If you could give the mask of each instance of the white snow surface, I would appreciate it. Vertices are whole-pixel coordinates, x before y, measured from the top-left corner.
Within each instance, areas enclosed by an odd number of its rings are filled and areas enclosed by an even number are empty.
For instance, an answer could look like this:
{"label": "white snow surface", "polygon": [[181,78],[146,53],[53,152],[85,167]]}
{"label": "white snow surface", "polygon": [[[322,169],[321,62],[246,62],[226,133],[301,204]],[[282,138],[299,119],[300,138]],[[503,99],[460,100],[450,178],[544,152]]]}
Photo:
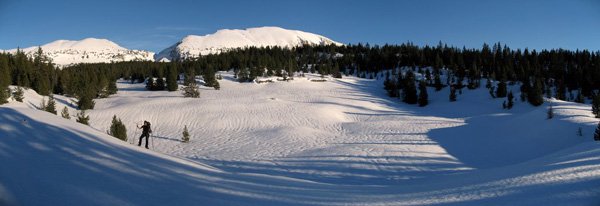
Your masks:
{"label": "white snow surface", "polygon": [[172,46],[162,51],[156,55],[155,59],[158,60],[165,58],[170,60],[175,59],[184,59],[196,57],[200,55],[204,55],[223,52],[236,48],[277,46],[285,48],[291,48],[301,46],[305,44],[314,45],[327,45],[331,44],[342,45],[342,44],[320,35],[296,30],[289,30],[278,27],[260,27],[256,28],[249,28],[244,30],[232,29],[227,29],[219,30],[215,33],[202,36],[192,35],[187,36]]}
{"label": "white snow surface", "polygon": [[[106,39],[87,38],[79,41],[65,40],[59,40],[40,46],[42,49],[44,54],[51,59],[53,63],[60,67],[81,63],[103,63],[138,60],[145,61],[154,61],[154,53],[152,52],[140,50],[132,50],[124,48],[111,41]],[[29,56],[33,56],[38,50],[38,46],[31,47],[20,49]],[[17,49],[13,49],[5,51],[11,53],[16,53]]]}
{"label": "white snow surface", "polygon": [[[142,84],[118,83],[119,93],[109,98],[96,100],[96,109],[89,111],[91,128],[34,108],[43,98],[30,90],[26,91],[24,104],[13,101],[0,107],[0,205],[343,205],[600,205],[600,144],[591,139],[598,120],[592,117],[589,105],[553,100],[538,108],[517,100],[513,110],[501,110],[502,99],[492,99],[484,88],[476,90],[464,89],[457,102],[448,102],[448,88],[438,92],[429,89],[430,105],[422,108],[401,103],[396,99],[385,96],[381,81],[347,77],[320,82],[311,82],[312,75],[291,81],[260,84],[234,82],[230,73],[222,73],[221,90],[202,87],[200,99],[183,98],[180,92],[146,92]],[[132,144],[140,133],[135,127],[144,120],[151,121],[154,130],[152,149],[147,150]],[[128,130],[130,141],[124,142],[105,134],[113,115],[122,119]],[[67,106],[74,117],[72,99],[56,95],[58,111]],[[192,135],[189,144],[179,141],[185,124]],[[546,109],[549,104],[553,105],[555,118],[546,120]],[[518,84],[511,87],[518,97]],[[576,134],[580,127],[583,137]]]}

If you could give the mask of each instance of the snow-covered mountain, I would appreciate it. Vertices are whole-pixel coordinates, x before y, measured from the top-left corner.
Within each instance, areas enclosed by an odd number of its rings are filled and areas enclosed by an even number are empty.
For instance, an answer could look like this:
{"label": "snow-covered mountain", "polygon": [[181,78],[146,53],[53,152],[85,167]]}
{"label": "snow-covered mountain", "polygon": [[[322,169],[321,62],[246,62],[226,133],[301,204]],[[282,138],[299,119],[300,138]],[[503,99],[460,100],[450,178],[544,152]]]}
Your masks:
{"label": "snow-covered mountain", "polygon": [[316,45],[341,44],[321,35],[295,30],[289,30],[277,27],[260,27],[256,28],[250,28],[243,30],[232,30],[226,29],[220,30],[215,33],[202,36],[190,35],[184,38],[172,46],[158,53],[155,58],[156,60],[167,59],[180,59],[190,58],[213,53],[220,53],[235,48],[277,46],[290,48],[300,46],[305,44]]}
{"label": "snow-covered mountain", "polygon": [[[87,38],[79,41],[63,40],[58,40],[41,46],[42,49],[45,55],[52,59],[52,62],[59,66],[66,66],[71,64],[84,63],[91,63],[112,62],[138,60],[146,60],[153,61],[154,52],[126,49],[111,41],[106,39]],[[22,49],[22,51],[31,56],[37,52],[38,46],[31,47]],[[15,53],[17,49],[6,50],[11,53]]]}

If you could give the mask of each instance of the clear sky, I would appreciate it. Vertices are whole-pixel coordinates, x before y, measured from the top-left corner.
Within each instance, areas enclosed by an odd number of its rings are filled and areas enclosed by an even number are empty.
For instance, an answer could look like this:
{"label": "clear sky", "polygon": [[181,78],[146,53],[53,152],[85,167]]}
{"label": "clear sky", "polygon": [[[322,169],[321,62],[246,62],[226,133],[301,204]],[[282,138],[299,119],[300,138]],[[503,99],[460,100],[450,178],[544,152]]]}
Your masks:
{"label": "clear sky", "polygon": [[479,47],[484,43],[502,42],[513,48],[551,49],[555,48],[600,50],[600,0],[519,0],[499,1],[477,0],[389,0],[238,0],[217,0],[211,1],[189,0],[151,0],[143,1],[121,0],[0,0],[0,50],[41,45],[59,39],[78,40],[89,37],[109,39],[127,48],[149,50],[157,52],[173,44],[188,34],[202,35],[213,33],[219,29],[242,29],[251,27],[274,26],[305,31],[323,35],[342,43],[396,44],[410,41],[419,45],[436,45],[439,40],[454,46]]}

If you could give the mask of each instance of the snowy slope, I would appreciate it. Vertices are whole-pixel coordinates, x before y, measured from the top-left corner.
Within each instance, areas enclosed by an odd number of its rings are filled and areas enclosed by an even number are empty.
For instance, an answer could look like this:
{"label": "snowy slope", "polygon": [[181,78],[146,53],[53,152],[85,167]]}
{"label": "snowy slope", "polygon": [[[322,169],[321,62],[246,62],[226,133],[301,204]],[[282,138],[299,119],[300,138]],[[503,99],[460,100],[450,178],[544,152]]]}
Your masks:
{"label": "snowy slope", "polygon": [[306,32],[294,30],[289,30],[277,27],[261,27],[257,28],[250,28],[243,30],[232,30],[226,29],[217,31],[216,33],[202,36],[190,35],[184,38],[179,42],[157,54],[155,58],[157,60],[165,58],[170,60],[174,59],[183,58],[181,59],[196,57],[200,55],[204,55],[223,52],[233,48],[256,47],[277,46],[290,48],[300,46],[305,44],[316,45],[341,44],[323,36]]}
{"label": "snowy slope", "polygon": [[[60,66],[66,66],[71,64],[84,63],[117,62],[121,61],[142,60],[153,61],[154,52],[152,52],[137,50],[130,50],[122,47],[111,41],[105,39],[87,38],[79,41],[62,40],[58,40],[41,46],[42,49],[45,55],[52,59],[52,62]],[[31,47],[22,49],[21,50],[31,57],[34,54],[38,51],[38,46]],[[17,49],[6,50],[11,53],[15,53]]]}
{"label": "snowy slope", "polygon": [[[25,103],[12,102],[0,107],[0,177],[0,203],[18,203],[22,205],[162,205],[166,204],[185,205],[339,205],[599,205],[600,198],[600,145],[590,139],[598,120],[590,116],[589,105],[554,101],[555,119],[545,120],[546,107],[534,107],[518,101],[513,110],[501,110],[502,99],[491,100],[485,89],[471,91],[465,89],[456,102],[448,103],[448,89],[437,92],[430,90],[431,104],[424,108],[399,103],[384,96],[380,81],[351,78],[314,83],[302,77],[290,82],[277,82],[268,84],[238,83],[231,81],[231,74],[224,74],[220,91],[202,87],[201,99],[184,99],[179,92],[148,92],[139,84],[119,83],[119,94],[106,99],[97,100],[96,110],[90,111],[92,129],[44,112],[31,110],[43,98],[31,91],[26,92]],[[131,139],[139,134],[134,124],[145,119],[153,123],[155,134],[153,152],[117,140],[104,134],[114,113],[125,122]],[[192,135],[190,144],[179,142],[183,125],[187,125]],[[57,96],[59,109],[69,102],[69,98]],[[583,138],[575,133],[581,126]]]}

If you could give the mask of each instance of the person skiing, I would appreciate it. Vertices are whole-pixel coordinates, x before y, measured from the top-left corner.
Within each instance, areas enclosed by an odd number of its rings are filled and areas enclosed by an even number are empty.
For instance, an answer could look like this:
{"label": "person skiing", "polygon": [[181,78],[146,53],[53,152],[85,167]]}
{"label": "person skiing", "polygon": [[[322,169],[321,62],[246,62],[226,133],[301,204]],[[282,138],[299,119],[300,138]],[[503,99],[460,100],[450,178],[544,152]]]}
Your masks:
{"label": "person skiing", "polygon": [[148,140],[150,136],[150,133],[152,133],[151,126],[151,125],[148,121],[144,121],[144,123],[142,126],[138,126],[138,128],[142,129],[142,133],[140,137],[139,136],[139,141],[138,146],[141,146],[143,137],[146,137],[146,141],[145,146],[146,149],[150,149],[148,147]]}

